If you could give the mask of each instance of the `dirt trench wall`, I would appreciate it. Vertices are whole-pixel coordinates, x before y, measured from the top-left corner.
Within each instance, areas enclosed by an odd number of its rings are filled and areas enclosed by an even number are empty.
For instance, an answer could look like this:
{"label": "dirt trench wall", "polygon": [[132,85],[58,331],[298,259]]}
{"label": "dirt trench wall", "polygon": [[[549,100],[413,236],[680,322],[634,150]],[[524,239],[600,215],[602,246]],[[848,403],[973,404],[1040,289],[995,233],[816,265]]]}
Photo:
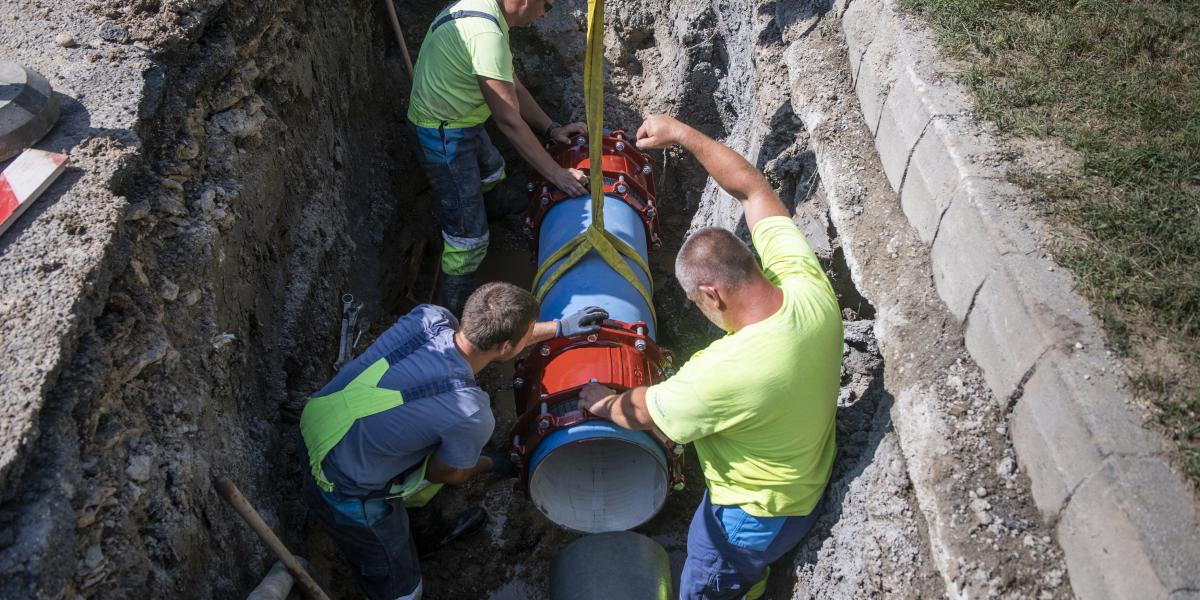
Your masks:
{"label": "dirt trench wall", "polygon": [[[76,314],[78,339],[51,388],[21,475],[3,488],[0,597],[234,597],[252,587],[274,560],[211,489],[212,477],[232,478],[278,532],[299,530],[298,490],[279,480],[298,481],[293,426],[281,426],[281,406],[311,393],[329,374],[336,347],[335,301],[347,289],[374,302],[399,302],[410,295],[432,220],[403,132],[401,101],[408,94],[401,63],[386,50],[395,45],[376,2],[266,2],[236,1],[198,3],[93,2],[72,33],[77,42],[67,60],[115,63],[137,55],[149,58],[133,132],[141,146],[105,184],[116,214],[115,233],[95,276],[109,285],[91,287],[93,314]],[[39,235],[41,222],[36,219],[22,235]],[[403,218],[393,219],[398,201],[404,202]],[[90,129],[89,141],[112,134]]]}

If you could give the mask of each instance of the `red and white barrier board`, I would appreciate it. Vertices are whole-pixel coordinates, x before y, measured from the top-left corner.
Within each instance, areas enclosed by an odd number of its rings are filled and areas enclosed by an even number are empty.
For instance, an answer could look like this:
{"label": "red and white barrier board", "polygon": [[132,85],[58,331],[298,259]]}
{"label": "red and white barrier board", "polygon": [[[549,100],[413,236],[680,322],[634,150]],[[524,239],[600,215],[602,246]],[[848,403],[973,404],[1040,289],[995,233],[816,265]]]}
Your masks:
{"label": "red and white barrier board", "polygon": [[28,149],[18,156],[0,175],[0,236],[4,233],[37,198],[64,170],[67,162],[67,155],[33,149]]}

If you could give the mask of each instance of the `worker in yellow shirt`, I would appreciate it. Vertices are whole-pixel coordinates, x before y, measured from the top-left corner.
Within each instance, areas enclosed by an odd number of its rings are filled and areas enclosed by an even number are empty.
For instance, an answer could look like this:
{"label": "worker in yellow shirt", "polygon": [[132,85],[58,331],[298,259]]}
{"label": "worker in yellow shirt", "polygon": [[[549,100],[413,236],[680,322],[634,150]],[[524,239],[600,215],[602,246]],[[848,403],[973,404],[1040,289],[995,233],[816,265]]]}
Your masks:
{"label": "worker in yellow shirt", "polygon": [[692,356],[674,377],[651,387],[638,387],[619,394],[596,383],[581,391],[579,407],[632,430],[654,430],[679,443],[694,443],[706,481],[706,494],[693,519],[688,536],[688,554],[680,584],[680,599],[759,598],[771,563],[798,544],[816,520],[815,511],[829,479],[835,454],[835,419],[843,341],[842,323],[837,299],[813,251],[768,183],[747,161],[728,148],[669,116],[649,116],[637,133],[637,145],[644,149],[680,144],[692,153],[718,184],[741,203],[762,267],[744,243],[726,229],[708,228],[695,232],[684,244],[676,258],[676,276],[691,302],[728,334]]}
{"label": "worker in yellow shirt", "polygon": [[515,73],[509,39],[509,27],[529,26],[552,9],[554,0],[456,0],[436,15],[423,41],[417,61],[407,116],[416,134],[420,162],[438,201],[437,215],[443,238],[441,290],[438,303],[459,317],[464,304],[479,282],[472,276],[485,256],[489,240],[488,220],[525,208],[523,197],[505,205],[497,187],[505,177],[505,161],[490,139],[483,123],[494,114],[497,126],[527,163],[553,185],[572,196],[586,194],[587,177],[579,170],[562,168],[551,158],[537,136],[561,142],[586,131],[584,123],[559,124],[543,111]]}

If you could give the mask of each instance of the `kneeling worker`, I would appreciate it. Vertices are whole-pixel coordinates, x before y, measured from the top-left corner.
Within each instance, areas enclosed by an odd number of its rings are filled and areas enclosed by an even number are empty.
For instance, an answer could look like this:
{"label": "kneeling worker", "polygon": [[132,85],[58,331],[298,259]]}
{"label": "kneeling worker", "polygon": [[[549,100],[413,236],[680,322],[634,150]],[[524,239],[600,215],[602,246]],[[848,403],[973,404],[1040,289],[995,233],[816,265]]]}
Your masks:
{"label": "kneeling worker", "polygon": [[526,346],[558,336],[586,335],[595,331],[608,314],[594,306],[557,321],[535,322],[540,307],[528,291],[500,282],[483,285],[467,300],[461,325],[446,309],[431,305],[418,306],[392,326],[360,356],[344,366],[334,379],[307,402],[301,417],[301,430],[311,470],[305,486],[306,502],[351,564],[367,597],[380,600],[420,599],[422,588],[418,558],[405,506],[422,506],[445,484],[458,485],[484,472],[511,472],[512,467],[503,454],[480,455],[495,426],[488,395],[477,386],[474,375],[490,363],[514,359]]}
{"label": "kneeling worker", "polygon": [[493,114],[497,126],[529,165],[558,188],[573,196],[585,194],[587,178],[581,171],[560,167],[543,147],[537,135],[563,142],[586,131],[584,123],[558,124],[543,111],[515,73],[509,39],[509,27],[529,26],[553,7],[553,0],[462,0],[452,2],[435,16],[422,44],[415,70],[408,115],[418,138],[420,160],[438,203],[437,214],[443,237],[441,303],[457,315],[476,284],[473,275],[485,255],[489,241],[488,218],[524,209],[524,200],[502,207],[497,186],[505,175],[505,162],[482,125]]}
{"label": "kneeling worker", "polygon": [[827,484],[835,455],[835,418],[843,343],[842,323],[837,299],[807,240],[791,220],[788,211],[758,171],[732,150],[668,116],[650,116],[637,133],[638,147],[660,148],[677,143],[689,151],[725,191],[741,202],[754,245],[763,260],[761,268],[750,250],[731,232],[718,228],[700,229],[686,241],[677,256],[675,271],[680,285],[705,316],[729,334],[694,355],[672,378],[648,388],[642,386],[620,394],[595,383],[583,388],[579,407],[630,429],[657,431],[678,443],[694,442],[706,481],[707,492],[692,521],[688,536],[688,553],[680,583],[680,599],[760,598],[770,564],[799,543],[816,520],[815,510]]}

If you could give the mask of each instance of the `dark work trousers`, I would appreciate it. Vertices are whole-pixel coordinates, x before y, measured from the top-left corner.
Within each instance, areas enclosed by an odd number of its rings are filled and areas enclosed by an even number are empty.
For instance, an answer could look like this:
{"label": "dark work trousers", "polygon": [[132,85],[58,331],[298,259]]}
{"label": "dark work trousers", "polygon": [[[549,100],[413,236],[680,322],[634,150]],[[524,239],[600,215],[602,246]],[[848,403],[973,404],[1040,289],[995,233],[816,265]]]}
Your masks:
{"label": "dark work trousers", "polygon": [[679,596],[680,600],[733,600],[743,598],[758,581],[763,578],[769,565],[798,545],[816,522],[820,505],[809,515],[781,517],[753,517],[736,508],[712,504],[707,490],[690,524],[687,543],[687,556],[681,577]]}
{"label": "dark work trousers", "polygon": [[[381,499],[357,502],[361,505],[372,502],[372,506],[362,506],[360,515],[351,515],[362,521],[374,521],[369,525],[364,525],[329,505],[310,475],[305,477],[305,500],[312,514],[335,542],[355,573],[366,596],[372,600],[419,600],[423,590],[417,551],[411,535],[407,512],[400,501],[388,502]],[[341,501],[338,506],[344,511],[353,502]],[[383,508],[376,503],[386,503]]]}

